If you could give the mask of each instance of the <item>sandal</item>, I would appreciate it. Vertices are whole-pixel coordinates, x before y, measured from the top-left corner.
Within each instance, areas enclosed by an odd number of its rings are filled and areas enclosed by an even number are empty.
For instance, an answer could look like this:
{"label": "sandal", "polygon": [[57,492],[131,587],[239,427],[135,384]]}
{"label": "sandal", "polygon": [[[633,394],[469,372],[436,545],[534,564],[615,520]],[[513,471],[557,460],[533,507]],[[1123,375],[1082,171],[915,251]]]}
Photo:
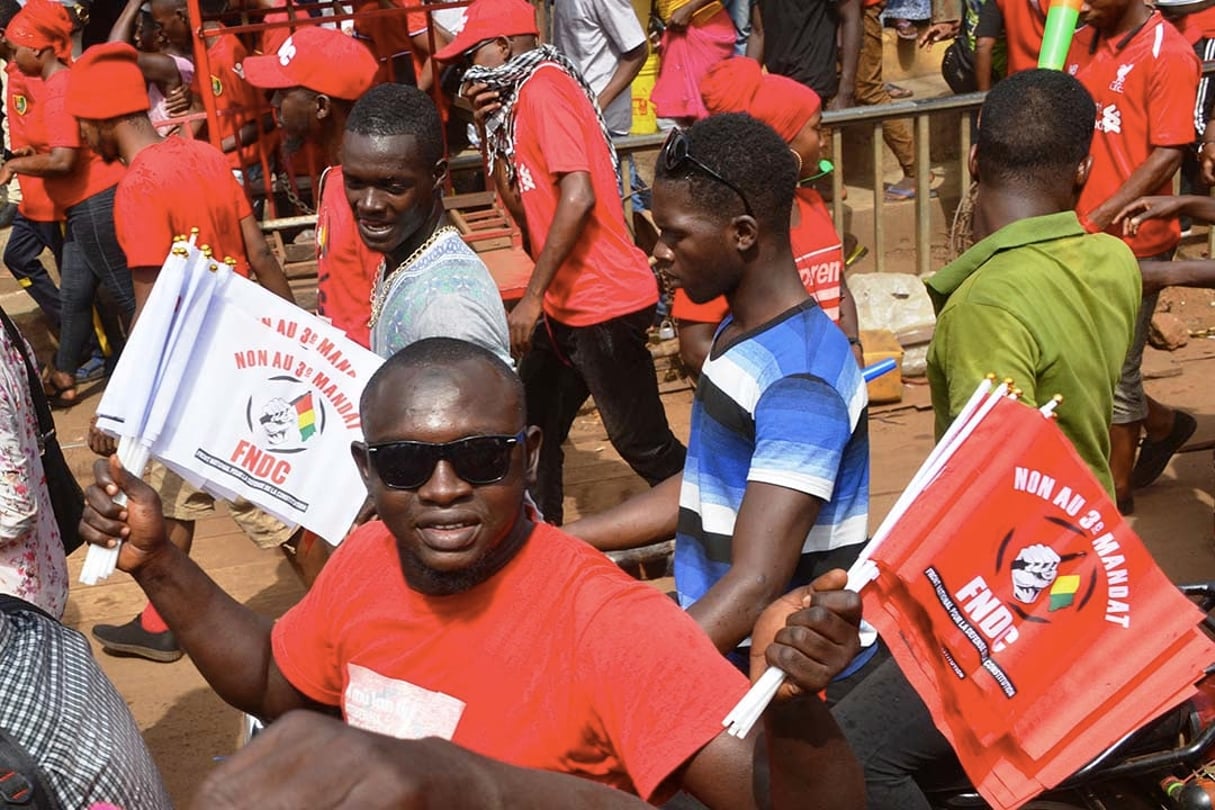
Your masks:
{"label": "sandal", "polygon": [[914,96],[914,91],[892,83],[885,83],[884,88],[888,95],[893,99],[904,99]]}
{"label": "sandal", "polygon": [[55,375],[62,373],[48,364],[42,375],[43,390],[52,408],[68,408],[76,403],[78,396],[75,381],[65,386],[55,381]]}
{"label": "sandal", "polygon": [[[907,178],[899,183],[887,184],[884,185],[884,198],[886,202],[896,202],[912,200],[916,198],[915,180]],[[930,198],[934,198],[938,196],[936,189],[930,189]],[[903,184],[909,180],[909,184],[905,185]]]}

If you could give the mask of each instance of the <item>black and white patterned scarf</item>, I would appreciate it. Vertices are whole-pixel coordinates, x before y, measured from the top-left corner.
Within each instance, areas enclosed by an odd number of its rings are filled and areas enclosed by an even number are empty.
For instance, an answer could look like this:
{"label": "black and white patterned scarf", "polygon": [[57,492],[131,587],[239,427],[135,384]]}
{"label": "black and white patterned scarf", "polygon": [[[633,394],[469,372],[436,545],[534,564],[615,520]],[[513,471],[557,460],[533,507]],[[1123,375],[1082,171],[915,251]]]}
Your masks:
{"label": "black and white patterned scarf", "polygon": [[542,64],[552,63],[566,73],[578,83],[590,101],[611,156],[611,161],[620,182],[620,174],[618,157],[598,104],[596,95],[572,62],[552,45],[544,45],[518,55],[496,69],[473,65],[466,72],[459,90],[462,95],[469,85],[482,84],[499,93],[500,108],[487,118],[485,123],[487,152],[492,172],[496,158],[504,159],[507,177],[512,184],[515,180],[515,129],[514,106],[522,87]]}

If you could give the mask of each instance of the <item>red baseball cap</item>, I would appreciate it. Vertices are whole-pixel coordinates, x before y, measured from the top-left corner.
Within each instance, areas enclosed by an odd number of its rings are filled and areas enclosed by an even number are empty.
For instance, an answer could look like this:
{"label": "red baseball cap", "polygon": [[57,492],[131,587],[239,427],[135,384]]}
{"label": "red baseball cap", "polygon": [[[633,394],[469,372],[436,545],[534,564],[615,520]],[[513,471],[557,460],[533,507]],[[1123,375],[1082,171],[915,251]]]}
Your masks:
{"label": "red baseball cap", "polygon": [[244,78],[253,86],[266,89],[283,89],[300,86],[338,99],[355,100],[373,85],[379,64],[365,45],[338,30],[309,25],[294,31],[280,46],[276,54],[247,57],[243,62]]}
{"label": "red baseball cap", "polygon": [[134,47],[124,42],[110,42],[95,45],[85,50],[69,72],[65,100],[66,111],[79,119],[104,120],[148,110],[150,106],[146,82],[137,64],[138,54]]}
{"label": "red baseball cap", "polygon": [[539,35],[535,8],[526,0],[478,0],[468,7],[465,25],[458,35],[446,46],[433,55],[437,61],[454,61],[480,43],[496,38],[520,35]]}

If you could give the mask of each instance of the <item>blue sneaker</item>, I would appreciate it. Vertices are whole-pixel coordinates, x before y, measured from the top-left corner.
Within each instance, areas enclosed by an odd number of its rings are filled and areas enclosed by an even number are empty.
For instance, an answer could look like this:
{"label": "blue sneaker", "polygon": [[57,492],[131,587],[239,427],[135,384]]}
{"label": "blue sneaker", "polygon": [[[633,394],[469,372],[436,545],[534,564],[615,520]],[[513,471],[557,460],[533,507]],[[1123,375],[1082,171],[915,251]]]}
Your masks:
{"label": "blue sneaker", "polygon": [[104,356],[99,352],[95,352],[85,363],[78,367],[75,376],[76,383],[81,384],[103,379],[107,376],[106,365]]}

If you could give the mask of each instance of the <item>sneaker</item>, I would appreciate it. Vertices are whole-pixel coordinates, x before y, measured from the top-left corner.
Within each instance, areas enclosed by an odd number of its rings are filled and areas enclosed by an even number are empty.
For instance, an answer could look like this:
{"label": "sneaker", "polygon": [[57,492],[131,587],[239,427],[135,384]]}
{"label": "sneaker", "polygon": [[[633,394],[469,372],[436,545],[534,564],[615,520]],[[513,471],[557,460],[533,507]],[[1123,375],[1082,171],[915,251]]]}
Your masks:
{"label": "sneaker", "polygon": [[92,635],[108,653],[140,657],[157,662],[172,662],[181,658],[183,654],[171,630],[158,633],[148,632],[142,626],[138,615],[133,620],[123,625],[95,625],[92,629]]}
{"label": "sneaker", "polygon": [[1187,412],[1176,410],[1172,430],[1164,440],[1152,441],[1146,438],[1141,442],[1138,457],[1131,474],[1131,483],[1134,488],[1143,488],[1154,482],[1162,473],[1170,460],[1193,434],[1197,426],[1195,418]]}

